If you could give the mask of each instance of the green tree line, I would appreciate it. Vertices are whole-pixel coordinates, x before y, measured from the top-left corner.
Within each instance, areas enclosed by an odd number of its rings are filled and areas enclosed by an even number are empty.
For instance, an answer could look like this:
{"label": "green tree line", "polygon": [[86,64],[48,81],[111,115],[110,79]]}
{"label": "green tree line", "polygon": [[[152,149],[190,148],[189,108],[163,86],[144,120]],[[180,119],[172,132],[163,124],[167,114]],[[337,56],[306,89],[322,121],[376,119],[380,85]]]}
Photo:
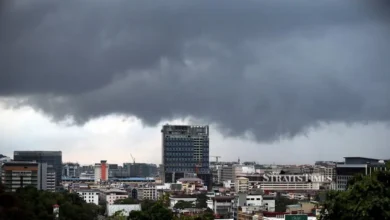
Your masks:
{"label": "green tree line", "polygon": [[351,180],[349,182],[346,191],[329,191],[326,195],[325,202],[322,203],[322,208],[320,220],[386,220],[390,220],[390,167],[388,162],[387,165],[387,171],[379,171],[375,172],[370,175],[360,175],[356,176]]}
{"label": "green tree line", "polygon": [[85,202],[78,194],[65,192],[56,192],[40,191],[33,187],[18,188],[16,192],[5,192],[5,188],[0,184],[0,220],[19,220],[23,219],[34,220],[53,220],[53,205],[58,204],[60,207],[60,220],[92,220],[97,219],[99,211],[99,206]]}

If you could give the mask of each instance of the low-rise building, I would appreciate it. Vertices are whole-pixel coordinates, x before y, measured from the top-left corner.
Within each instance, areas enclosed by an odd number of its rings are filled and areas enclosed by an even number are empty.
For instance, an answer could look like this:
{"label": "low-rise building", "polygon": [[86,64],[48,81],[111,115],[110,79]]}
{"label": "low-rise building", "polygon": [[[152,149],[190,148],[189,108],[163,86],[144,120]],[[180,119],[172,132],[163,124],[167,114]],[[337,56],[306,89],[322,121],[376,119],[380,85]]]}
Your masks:
{"label": "low-rise building", "polygon": [[242,192],[246,192],[248,191],[249,183],[249,179],[244,177],[237,177],[235,181],[235,185],[234,183],[236,193]]}
{"label": "low-rise building", "polygon": [[143,186],[136,189],[137,191],[137,199],[140,200],[156,200],[158,199],[158,195],[156,187],[154,185],[150,185],[148,186]]}
{"label": "low-rise building", "polygon": [[195,178],[191,177],[193,178],[181,178],[177,180],[177,183],[182,185],[182,190],[183,190],[188,193],[190,193],[196,191],[202,190],[204,186],[203,180],[199,178]]}
{"label": "low-rise building", "polygon": [[116,200],[129,198],[127,191],[115,189],[110,189],[108,190],[100,190],[99,198],[103,201],[106,201],[106,203],[112,205]]}
{"label": "low-rise building", "polygon": [[197,199],[195,195],[173,195],[171,196],[170,197],[170,208],[173,208],[176,204],[177,202],[182,201],[189,202],[193,202],[195,205],[195,203]]}
{"label": "low-rise building", "polygon": [[211,198],[207,201],[207,207],[214,211],[214,214],[219,215],[225,217],[227,217],[231,215],[233,211],[234,196],[217,196],[213,197],[209,197]]}
{"label": "low-rise building", "polygon": [[264,211],[261,207],[255,206],[244,206],[239,208],[237,215],[237,220],[251,220],[256,219],[261,220],[262,218],[262,211]]}
{"label": "low-rise building", "polygon": [[80,190],[76,191],[83,200],[88,203],[93,203],[97,205],[99,204],[99,194],[100,194],[98,190],[87,190],[83,189],[85,190]]}
{"label": "low-rise building", "polygon": [[299,214],[311,214],[315,213],[316,208],[317,210],[318,205],[317,203],[305,202],[299,202],[301,203],[291,205],[287,205],[286,208],[286,212],[289,213],[294,213],[292,212]]}
{"label": "low-rise building", "polygon": [[260,194],[248,194],[246,197],[246,206],[262,206],[263,204],[263,196]]}

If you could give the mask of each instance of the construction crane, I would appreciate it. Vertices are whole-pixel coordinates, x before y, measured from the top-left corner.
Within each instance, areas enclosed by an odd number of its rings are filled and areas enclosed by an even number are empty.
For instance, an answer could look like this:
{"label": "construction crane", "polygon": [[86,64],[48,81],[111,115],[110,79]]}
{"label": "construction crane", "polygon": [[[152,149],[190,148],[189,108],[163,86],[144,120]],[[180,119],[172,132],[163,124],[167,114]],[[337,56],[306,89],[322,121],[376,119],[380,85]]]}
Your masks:
{"label": "construction crane", "polygon": [[218,163],[218,159],[222,157],[220,156],[211,156],[209,157],[214,157],[216,159],[216,163]]}
{"label": "construction crane", "polygon": [[133,161],[133,164],[135,164],[135,159],[132,155],[131,153],[130,155]]}

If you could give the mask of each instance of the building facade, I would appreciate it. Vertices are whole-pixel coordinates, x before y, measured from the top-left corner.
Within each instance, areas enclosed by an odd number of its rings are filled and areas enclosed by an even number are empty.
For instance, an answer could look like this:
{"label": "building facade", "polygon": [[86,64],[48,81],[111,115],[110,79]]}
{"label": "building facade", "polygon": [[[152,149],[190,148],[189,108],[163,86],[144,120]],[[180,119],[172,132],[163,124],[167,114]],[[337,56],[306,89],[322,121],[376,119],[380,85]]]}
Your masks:
{"label": "building facade", "polygon": [[6,187],[6,191],[11,192],[15,192],[18,188],[22,188],[28,186],[32,186],[38,188],[39,184],[39,178],[38,172],[39,168],[39,164],[35,162],[16,162],[7,162],[2,165],[2,175],[1,180],[2,184]]}
{"label": "building facade", "polygon": [[209,166],[209,126],[191,126],[169,125],[164,125],[161,131],[162,133],[162,153],[163,173],[162,178],[164,183],[174,183],[179,179],[185,177],[187,173],[195,173],[199,178],[203,180],[206,186],[211,187],[212,181]]}
{"label": "building facade", "polygon": [[80,173],[80,165],[77,163],[65,163],[64,165],[63,163],[62,175],[65,177],[69,177],[73,178],[75,177],[79,177]]}
{"label": "building facade", "polygon": [[56,173],[54,167],[51,165],[46,164],[48,163],[39,163],[38,166],[38,189],[52,191],[53,193],[56,189]]}
{"label": "building facade", "polygon": [[55,171],[56,175],[56,186],[60,186],[60,185],[62,181],[62,152],[60,151],[14,151],[14,161],[34,161],[40,163],[47,163],[48,165],[52,165]]}
{"label": "building facade", "polygon": [[32,186],[38,189],[42,190],[55,191],[55,177],[56,179],[54,168],[50,165],[45,164],[47,163],[40,163],[24,161],[9,161],[11,162],[6,162],[2,165],[1,170],[2,170],[1,181],[5,186],[8,191],[12,192],[16,191],[16,189],[28,186]]}
{"label": "building facade", "polygon": [[247,192],[249,187],[249,179],[244,177],[238,177],[237,179],[236,177],[235,184],[235,192],[237,193],[241,192],[242,193]]}
{"label": "building facade", "polygon": [[[153,186],[143,186],[136,189],[137,190],[136,197],[139,200],[157,200],[157,198],[158,196],[156,187],[152,185]],[[132,198],[133,196],[133,191],[132,193]]]}

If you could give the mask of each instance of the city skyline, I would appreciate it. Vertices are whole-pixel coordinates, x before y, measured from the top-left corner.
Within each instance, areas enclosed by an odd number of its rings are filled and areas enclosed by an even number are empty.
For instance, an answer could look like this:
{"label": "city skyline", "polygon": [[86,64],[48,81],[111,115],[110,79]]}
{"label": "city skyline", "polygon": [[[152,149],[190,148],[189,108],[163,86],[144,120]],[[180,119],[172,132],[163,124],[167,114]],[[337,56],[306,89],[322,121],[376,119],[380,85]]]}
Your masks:
{"label": "city skyline", "polygon": [[264,163],[312,163],[317,160],[340,160],[344,156],[364,155],[381,158],[390,156],[390,113],[389,40],[390,36],[388,6],[381,1],[372,2],[331,0],[321,3],[305,0],[295,2],[226,0],[221,4],[208,0],[190,1],[169,0],[157,3],[121,0],[115,1],[60,1],[39,0],[35,1],[6,1],[1,3],[1,17],[4,22],[0,24],[0,131],[0,148],[3,154],[10,156],[14,150],[60,150],[64,152],[64,160],[85,163],[93,163],[102,159],[118,163],[131,160],[130,153],[140,162],[161,163],[161,138],[158,134],[162,124],[210,124],[210,154],[222,156],[221,160],[252,160]]}
{"label": "city skyline", "polygon": [[[156,127],[144,127],[139,120],[113,116],[93,121],[80,128],[75,126],[66,127],[50,122],[45,117],[35,113],[31,109],[21,117],[12,110],[0,115],[0,124],[5,124],[6,120],[10,119],[15,123],[6,127],[0,127],[0,132],[5,135],[0,140],[3,146],[2,153],[12,158],[13,150],[62,150],[64,162],[76,162],[87,165],[96,163],[103,159],[111,163],[117,163],[132,162],[130,154],[134,155],[136,162],[161,164],[161,127],[165,122]],[[279,143],[261,144],[248,140],[244,141],[236,138],[225,138],[215,129],[215,125],[210,125],[210,155],[222,156],[221,160],[236,161],[240,156],[241,160],[254,161],[265,164],[311,164],[319,160],[331,160],[342,161],[344,156],[364,156],[383,159],[390,139],[381,125],[373,125],[357,128],[350,128],[341,125],[329,127],[323,130],[312,133],[307,137],[302,136],[293,140],[286,140]],[[188,120],[170,121],[170,124],[188,124]],[[50,132],[40,129],[33,129],[38,125],[48,128]],[[250,151],[243,151],[234,146],[244,146]],[[18,132],[28,130],[32,131],[29,135],[23,132],[19,137]],[[113,144],[117,144],[116,151],[109,150]],[[376,146],[370,145],[370,139],[375,139]],[[366,137],[366,142],[361,139],[355,139],[356,136]],[[354,150],[356,146],[363,150],[358,153]],[[23,137],[25,142],[16,142],[14,141]],[[40,145],[30,147],[32,142]],[[283,149],[287,154],[280,154]],[[223,150],[226,145],[229,151]],[[56,143],[58,147],[50,147]],[[91,155],[91,150],[95,151]],[[4,113],[1,109],[0,113]]]}

